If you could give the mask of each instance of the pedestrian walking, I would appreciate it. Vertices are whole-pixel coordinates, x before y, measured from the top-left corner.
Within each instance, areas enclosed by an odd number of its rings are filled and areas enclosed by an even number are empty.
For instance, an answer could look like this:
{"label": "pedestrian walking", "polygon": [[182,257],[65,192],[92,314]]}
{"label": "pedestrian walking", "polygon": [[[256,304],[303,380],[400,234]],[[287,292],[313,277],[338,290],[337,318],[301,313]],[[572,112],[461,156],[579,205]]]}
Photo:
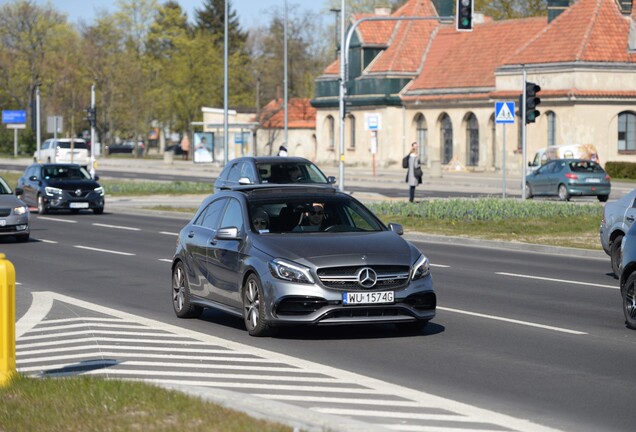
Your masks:
{"label": "pedestrian walking", "polygon": [[410,153],[404,157],[402,164],[403,168],[407,169],[406,180],[409,186],[409,203],[414,201],[416,186],[422,183],[423,172],[422,171],[418,153],[418,144],[413,141]]}
{"label": "pedestrian walking", "polygon": [[277,156],[281,156],[284,157],[288,156],[288,152],[286,147],[285,145],[281,145],[277,154]]}

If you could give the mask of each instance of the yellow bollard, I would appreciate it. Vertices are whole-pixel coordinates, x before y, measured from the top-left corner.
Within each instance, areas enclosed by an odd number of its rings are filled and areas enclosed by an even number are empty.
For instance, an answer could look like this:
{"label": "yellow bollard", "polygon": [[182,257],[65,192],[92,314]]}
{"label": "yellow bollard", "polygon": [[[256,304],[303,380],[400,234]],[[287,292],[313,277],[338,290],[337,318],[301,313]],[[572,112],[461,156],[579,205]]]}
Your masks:
{"label": "yellow bollard", "polygon": [[16,371],[15,317],[15,270],[13,264],[5,258],[5,254],[0,253],[0,387],[8,384]]}

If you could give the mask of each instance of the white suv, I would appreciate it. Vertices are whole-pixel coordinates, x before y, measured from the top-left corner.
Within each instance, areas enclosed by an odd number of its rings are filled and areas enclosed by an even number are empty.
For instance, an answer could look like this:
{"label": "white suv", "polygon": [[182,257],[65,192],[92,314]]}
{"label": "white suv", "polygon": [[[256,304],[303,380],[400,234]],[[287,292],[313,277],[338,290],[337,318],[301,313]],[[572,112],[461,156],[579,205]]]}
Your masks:
{"label": "white suv", "polygon": [[56,139],[48,139],[41,145],[39,155],[37,149],[34,153],[33,158],[34,162],[47,163],[75,163],[84,166],[88,166],[90,162],[87,143],[83,139],[77,138],[60,138]]}

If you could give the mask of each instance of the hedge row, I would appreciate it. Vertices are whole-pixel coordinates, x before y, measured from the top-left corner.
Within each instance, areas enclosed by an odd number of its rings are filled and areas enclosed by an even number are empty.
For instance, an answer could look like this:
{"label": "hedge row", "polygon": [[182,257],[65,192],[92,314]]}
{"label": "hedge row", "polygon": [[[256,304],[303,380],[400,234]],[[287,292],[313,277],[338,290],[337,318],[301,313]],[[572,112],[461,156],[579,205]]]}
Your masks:
{"label": "hedge row", "polygon": [[610,176],[611,178],[622,179],[636,179],[636,163],[628,162],[607,162],[604,167],[606,171]]}

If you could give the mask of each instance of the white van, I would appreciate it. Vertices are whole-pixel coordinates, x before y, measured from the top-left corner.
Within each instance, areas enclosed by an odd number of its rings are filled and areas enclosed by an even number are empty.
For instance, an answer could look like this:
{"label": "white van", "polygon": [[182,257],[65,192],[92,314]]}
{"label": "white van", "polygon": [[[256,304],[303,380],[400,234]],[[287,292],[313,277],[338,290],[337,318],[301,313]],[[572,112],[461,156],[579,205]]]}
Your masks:
{"label": "white van", "polygon": [[532,172],[550,160],[557,159],[585,159],[595,161],[600,164],[597,150],[593,144],[570,144],[568,145],[563,145],[551,146],[539,149],[536,153],[532,161],[528,162],[528,166]]}
{"label": "white van", "polygon": [[48,139],[41,145],[39,155],[37,149],[34,153],[33,158],[35,162],[46,163],[75,163],[84,166],[88,166],[90,162],[87,142],[79,138],[59,138],[57,139]]}

